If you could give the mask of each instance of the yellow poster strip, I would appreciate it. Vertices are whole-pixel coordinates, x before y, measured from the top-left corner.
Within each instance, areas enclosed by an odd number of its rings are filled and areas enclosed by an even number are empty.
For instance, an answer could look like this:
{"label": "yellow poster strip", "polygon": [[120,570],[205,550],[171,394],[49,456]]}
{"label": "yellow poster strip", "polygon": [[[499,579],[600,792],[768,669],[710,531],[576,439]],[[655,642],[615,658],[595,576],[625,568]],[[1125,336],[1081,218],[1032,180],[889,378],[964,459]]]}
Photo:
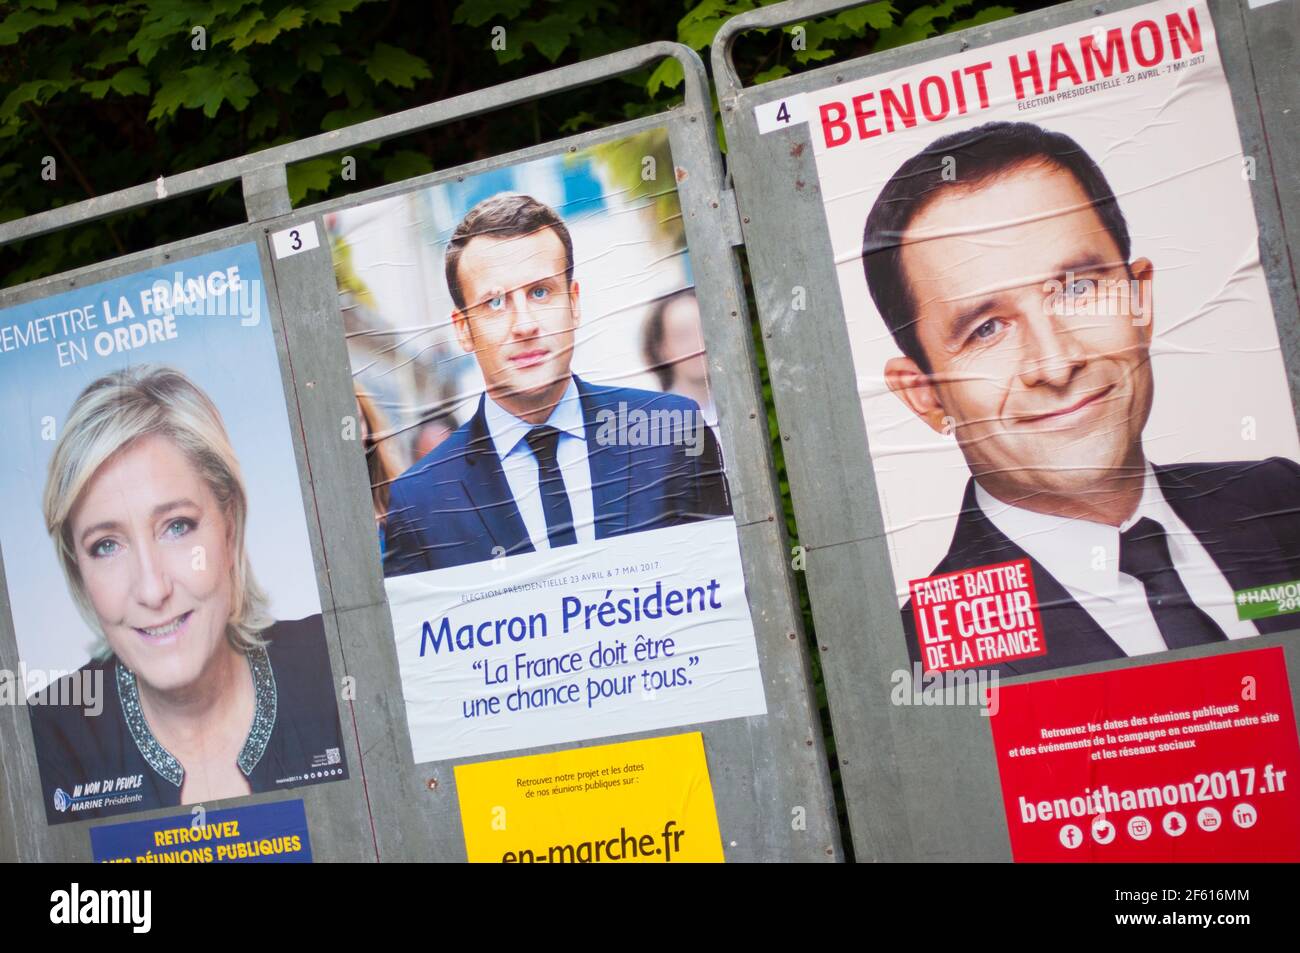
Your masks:
{"label": "yellow poster strip", "polygon": [[691,733],[459,766],[455,772],[468,858],[472,862],[543,863],[722,862],[724,857],[701,733]]}

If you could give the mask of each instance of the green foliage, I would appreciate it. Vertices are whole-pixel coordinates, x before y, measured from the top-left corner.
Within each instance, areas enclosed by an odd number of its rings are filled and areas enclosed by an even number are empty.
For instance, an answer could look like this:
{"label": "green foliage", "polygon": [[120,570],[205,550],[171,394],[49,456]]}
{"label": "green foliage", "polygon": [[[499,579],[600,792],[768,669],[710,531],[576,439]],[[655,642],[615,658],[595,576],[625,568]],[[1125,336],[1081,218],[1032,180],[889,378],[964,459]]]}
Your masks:
{"label": "green foliage", "polygon": [[614,189],[637,205],[646,200],[654,205],[654,217],[660,237],[668,248],[685,249],[685,230],[676,186],[674,168],[666,137],[655,131],[638,133],[629,137],[599,144],[592,148],[594,160],[602,166]]}
{"label": "green foliage", "polygon": [[492,23],[513,21],[530,6],[531,0],[480,0],[480,2],[463,2],[459,4],[453,18],[454,23],[477,27]]}
{"label": "green foliage", "polygon": [[[743,78],[756,85],[789,75],[797,67],[808,67],[833,58],[861,55],[924,39],[936,34],[986,23],[1017,12],[1008,6],[988,6],[978,0],[943,0],[937,4],[913,5],[904,16],[891,0],[881,0],[829,16],[783,28],[786,39],[778,44],[769,43],[765,54],[759,57],[737,56]],[[718,29],[728,19],[772,0],[703,0],[691,7],[677,24],[677,40],[701,52],[711,46]],[[660,65],[646,82],[647,93],[653,97],[663,89],[674,89],[684,81],[679,65],[670,61]],[[975,7],[978,12],[964,20],[953,19],[958,10]],[[772,31],[752,31],[760,35]]]}
{"label": "green foliage", "polygon": [[[461,0],[454,4],[401,4],[394,0],[129,0],[117,3],[15,0],[0,10],[0,220],[12,219],[461,93],[654,40],[675,39],[704,54],[724,21],[770,0],[675,0],[651,6],[604,0]],[[294,203],[417,175],[552,137],[661,111],[680,99],[684,78],[678,61],[668,58],[651,67],[583,90],[515,109],[512,115],[351,150],[357,162],[357,181],[342,180],[338,155],[301,162],[287,171]],[[745,35],[733,55],[746,82],[767,82],[806,68],[1006,16],[1013,10],[984,0],[882,0],[795,26]],[[174,203],[0,250],[6,285],[195,232],[197,221],[214,228],[242,218],[238,188],[226,185],[203,196],[206,213]],[[52,157],[57,174],[52,182],[40,175]]]}
{"label": "green foliage", "polygon": [[427,155],[410,149],[398,151],[382,161],[384,178],[389,181],[398,181],[434,171],[434,165]]}
{"label": "green foliage", "polygon": [[401,49],[385,43],[377,43],[366,65],[366,73],[376,85],[386,83],[403,88],[412,88],[416,79],[430,77],[431,72],[427,64],[419,58]]}
{"label": "green foliage", "polygon": [[920,6],[907,15],[901,22],[881,31],[881,36],[877,49],[883,50],[925,39],[942,32],[969,27],[1016,13],[1012,8],[995,6],[982,8],[976,16],[957,21],[952,17],[957,11],[968,9],[974,5],[974,0],[944,0],[938,4]]}
{"label": "green foliage", "polygon": [[340,160],[332,157],[319,157],[288,166],[286,172],[287,183],[291,202],[298,205],[311,191],[326,191],[329,187],[333,176],[341,167]]}

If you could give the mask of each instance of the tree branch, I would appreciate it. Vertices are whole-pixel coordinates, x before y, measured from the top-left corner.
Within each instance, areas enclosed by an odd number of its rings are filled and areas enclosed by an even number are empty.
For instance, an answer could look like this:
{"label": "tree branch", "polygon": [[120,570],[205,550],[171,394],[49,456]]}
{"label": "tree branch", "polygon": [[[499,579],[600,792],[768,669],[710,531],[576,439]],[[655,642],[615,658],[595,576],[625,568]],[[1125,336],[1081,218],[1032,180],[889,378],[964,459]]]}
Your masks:
{"label": "tree branch", "polygon": [[[40,113],[31,102],[26,102],[26,107],[58,154],[71,170],[74,177],[85,191],[88,197],[96,197],[97,193],[87,177],[73,158],[45,122]],[[126,254],[126,248],[110,223],[104,224],[119,254]]]}

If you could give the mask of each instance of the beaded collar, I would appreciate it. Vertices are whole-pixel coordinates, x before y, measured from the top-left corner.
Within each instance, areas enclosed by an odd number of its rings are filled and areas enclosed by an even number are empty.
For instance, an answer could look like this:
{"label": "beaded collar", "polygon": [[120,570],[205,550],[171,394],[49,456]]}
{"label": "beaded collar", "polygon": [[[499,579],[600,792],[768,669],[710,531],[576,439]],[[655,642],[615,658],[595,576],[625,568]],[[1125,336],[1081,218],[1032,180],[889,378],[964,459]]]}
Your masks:
{"label": "beaded collar", "polygon": [[[237,759],[238,767],[246,777],[250,776],[265,752],[276,721],[277,711],[277,688],[269,657],[264,647],[251,649],[246,653],[254,681],[255,695],[255,714],[248,736]],[[141,707],[137,680],[134,674],[118,660],[116,667],[116,677],[124,718],[139,751],[151,768],[179,789],[184,779],[184,770],[179,761],[156,739],[148,725]]]}

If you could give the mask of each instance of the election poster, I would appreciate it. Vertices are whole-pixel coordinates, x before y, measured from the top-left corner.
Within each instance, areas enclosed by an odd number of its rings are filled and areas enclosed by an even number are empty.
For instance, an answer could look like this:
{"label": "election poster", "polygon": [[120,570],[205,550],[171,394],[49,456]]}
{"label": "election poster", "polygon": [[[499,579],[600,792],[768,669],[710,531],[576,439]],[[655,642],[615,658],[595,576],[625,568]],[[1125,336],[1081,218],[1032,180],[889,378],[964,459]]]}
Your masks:
{"label": "election poster", "polygon": [[759,714],[766,710],[696,295],[666,131],[659,130],[467,176],[331,213],[326,217],[369,475],[376,545],[381,553],[414,758],[426,762]]}
{"label": "election poster", "polygon": [[1300,862],[1300,795],[1297,791],[1300,752],[1283,649],[1275,647],[1000,688],[1000,707],[991,722],[1013,856],[1017,862]]}
{"label": "election poster", "polygon": [[1300,445],[1250,197],[1257,157],[1244,155],[1210,11],[1202,0],[1162,0],[811,92],[802,104],[809,123],[858,388],[889,553],[909,657],[929,671],[988,669],[1012,675],[1244,639],[1299,628]]}
{"label": "election poster", "polygon": [[248,243],[60,292],[0,311],[0,411],[6,422],[7,451],[0,462],[0,543],[19,659],[6,663],[5,700],[28,705],[47,819],[52,824],[269,792],[347,778],[337,706],[300,484],[257,245]]}
{"label": "election poster", "polygon": [[701,733],[691,733],[459,766],[454,770],[469,862],[500,863],[678,863],[723,862],[724,855]]}
{"label": "election poster", "polygon": [[206,812],[201,822],[189,814],[97,826],[90,830],[93,860],[97,863],[182,864],[309,863],[313,860],[304,802],[300,799],[252,805],[231,809]]}

